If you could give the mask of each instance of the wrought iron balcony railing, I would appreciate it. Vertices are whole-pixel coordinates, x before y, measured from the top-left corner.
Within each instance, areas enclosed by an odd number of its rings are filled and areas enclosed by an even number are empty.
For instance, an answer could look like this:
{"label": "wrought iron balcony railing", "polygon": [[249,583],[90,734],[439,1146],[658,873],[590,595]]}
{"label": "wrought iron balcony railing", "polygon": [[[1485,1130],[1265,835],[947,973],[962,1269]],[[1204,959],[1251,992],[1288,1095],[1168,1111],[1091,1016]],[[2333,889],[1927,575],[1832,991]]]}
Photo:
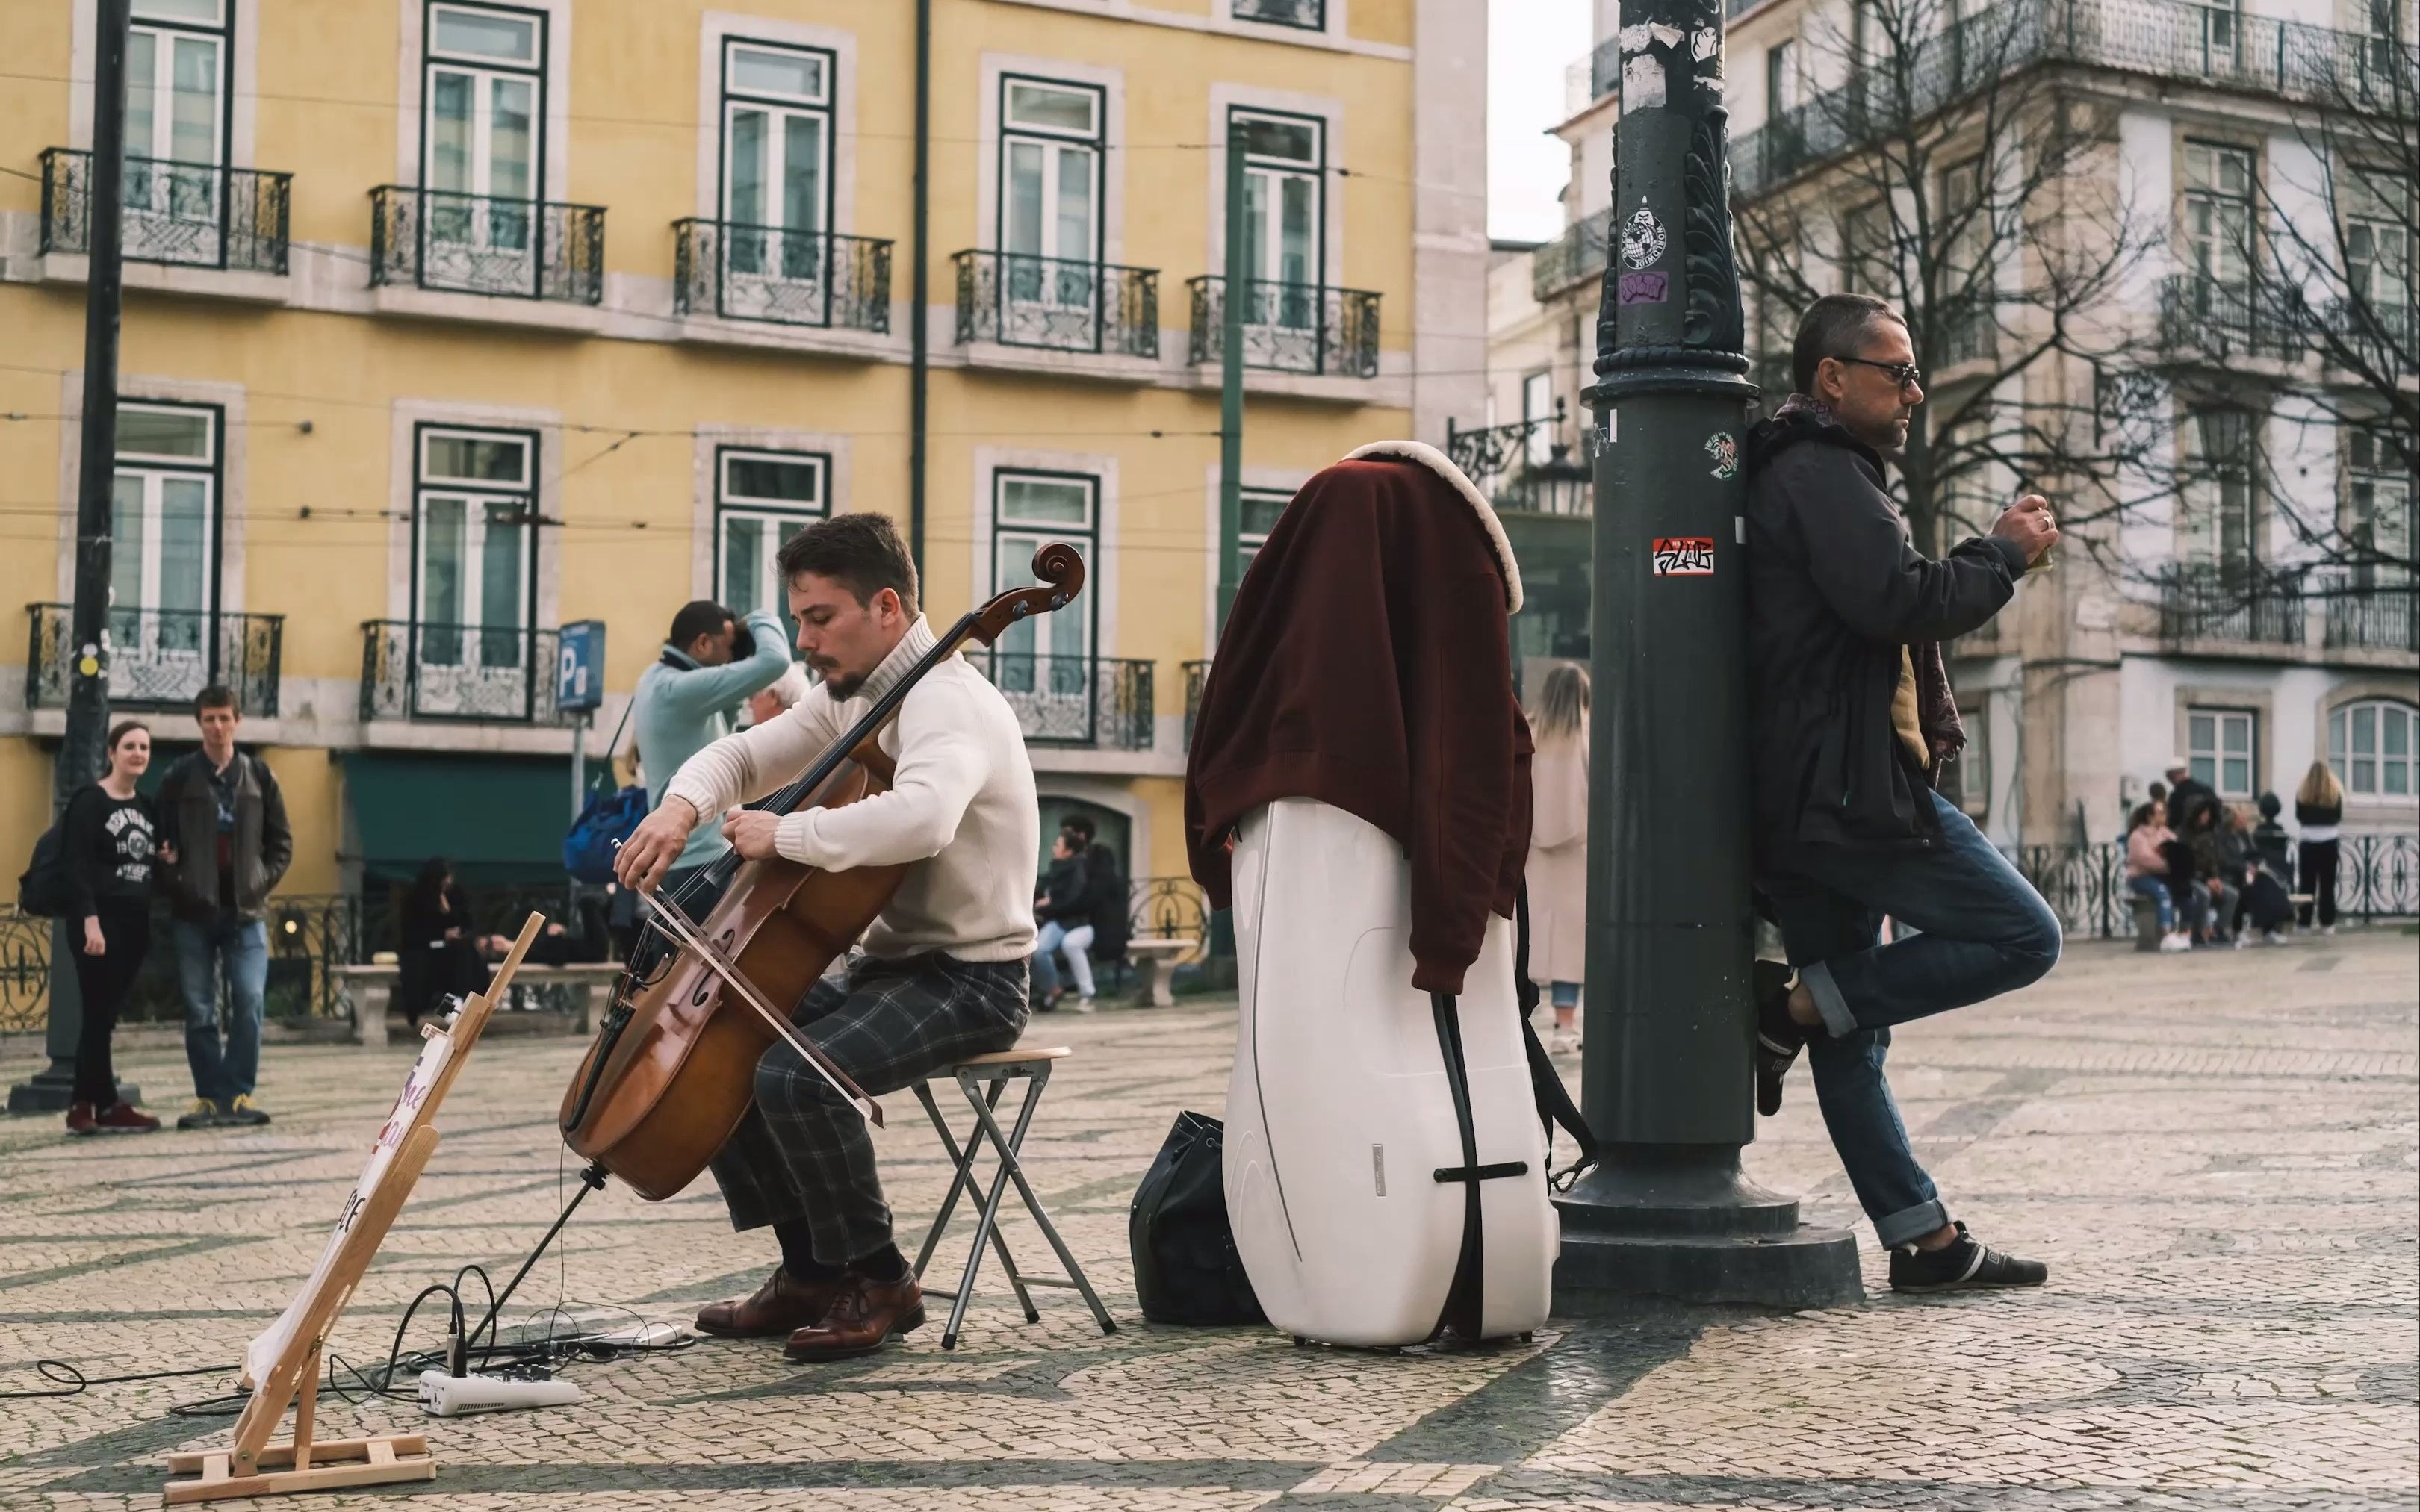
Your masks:
{"label": "wrought iron balcony railing", "polygon": [[1184,661],[1181,665],[1185,679],[1185,697],[1184,740],[1188,751],[1212,662],[1206,659]]}
{"label": "wrought iron balcony railing", "polygon": [[1031,743],[1106,749],[1148,750],[1154,746],[1154,665],[1149,660],[991,651],[970,654],[970,658],[1000,688],[1017,716],[1025,739]]}
{"label": "wrought iron balcony railing", "polygon": [[[275,274],[287,272],[290,174],[130,156],[125,162],[121,194],[123,255],[129,260]],[[89,152],[54,147],[41,154],[40,252],[82,255],[89,253]]]}
{"label": "wrought iron balcony railing", "polygon": [[[107,620],[110,653],[108,694],[114,707],[190,710],[194,698],[212,683],[235,690],[244,715],[274,718],[278,713],[283,616],[113,607]],[[28,709],[65,708],[69,700],[73,647],[71,605],[36,602],[27,606],[30,623],[25,704]]]}
{"label": "wrought iron balcony railing", "polygon": [[1602,277],[1608,260],[1612,216],[1610,208],[1589,215],[1568,226],[1563,233],[1532,252],[1532,297],[1544,301],[1576,285]]}
{"label": "wrought iron balcony railing", "polygon": [[964,250],[954,255],[957,287],[956,337],[961,345],[976,342],[1153,359],[1160,355],[1156,270],[1058,259],[987,250]]}
{"label": "wrought iron balcony railing", "polygon": [[2228,566],[2195,563],[2172,566],[2160,575],[2160,632],[2163,642],[2171,647],[2211,641],[2288,646],[2300,646],[2304,640],[2304,599],[2295,580],[2267,572],[2255,563]]}
{"label": "wrought iron balcony railing", "polygon": [[1326,29],[1325,0],[1233,0],[1232,15],[1236,19],[1316,31]]}
{"label": "wrought iron balcony railing", "polygon": [[555,705],[557,631],[508,625],[475,625],[380,620],[365,622],[359,713],[362,721],[404,719],[554,725],[564,720]]}
{"label": "wrought iron balcony railing", "polygon": [[2338,586],[2327,598],[2323,643],[2331,649],[2356,648],[2420,652],[2420,588],[2408,584],[2367,586]]}
{"label": "wrought iron balcony railing", "polygon": [[1503,478],[1492,494],[1496,509],[1515,513],[1577,517],[1592,517],[1593,505],[1592,477],[1587,466],[1559,454],[1566,449],[1557,448],[1558,455],[1544,463],[1526,466]]}
{"label": "wrought iron balcony railing", "polygon": [[373,189],[370,283],[375,286],[401,286],[589,305],[599,304],[602,295],[604,217],[603,208],[389,185]]}
{"label": "wrought iron balcony railing", "polygon": [[2163,280],[2160,302],[2160,346],[2171,357],[2195,355],[2223,363],[2244,358],[2294,359],[2304,347],[2299,325],[2302,303],[2293,294],[2265,281],[2223,282],[2207,276],[2184,274]]}
{"label": "wrought iron balcony railing", "polygon": [[1733,193],[1753,198],[1807,168],[1903,128],[2038,64],[2072,63],[2169,80],[2334,103],[2385,100],[2420,63],[2420,50],[2406,41],[2244,13],[2235,7],[2181,0],[2002,0],[1917,43],[1904,62],[1870,68],[1859,77],[1767,122],[1731,144]]}
{"label": "wrought iron balcony railing", "polygon": [[[1321,285],[1250,281],[1245,285],[1244,365],[1249,368],[1356,378],[1375,378],[1379,369],[1379,295],[1374,292]],[[1189,279],[1191,323],[1188,362],[1197,364],[1220,361],[1225,280],[1213,274]]]}
{"label": "wrought iron balcony railing", "polygon": [[892,240],[689,218],[675,221],[675,311],[678,314],[797,326],[889,332]]}

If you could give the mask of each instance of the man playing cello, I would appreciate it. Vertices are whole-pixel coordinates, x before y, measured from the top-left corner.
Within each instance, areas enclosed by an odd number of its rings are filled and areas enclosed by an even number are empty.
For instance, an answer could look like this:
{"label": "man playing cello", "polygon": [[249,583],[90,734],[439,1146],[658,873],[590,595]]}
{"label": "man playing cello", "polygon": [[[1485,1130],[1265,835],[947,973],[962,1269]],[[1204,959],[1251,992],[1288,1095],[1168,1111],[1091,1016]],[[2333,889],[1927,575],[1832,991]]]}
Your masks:
{"label": "man playing cello", "polygon": [[[803,657],[822,681],[783,715],[709,745],[679,768],[660,803],[621,848],[615,871],[623,886],[653,889],[701,820],[716,815],[731,846],[750,860],[779,856],[829,871],[910,864],[891,903],[868,931],[843,983],[829,977],[811,990],[793,1014],[801,1034],[870,1095],[898,1090],[959,1059],[1013,1046],[1028,1019],[1028,959],[1036,945],[1032,896],[1038,869],[1039,820],[1034,779],[1016,717],[998,688],[961,658],[950,658],[912,686],[880,744],[897,764],[890,790],[837,809],[809,808],[783,816],[736,807],[794,779],[937,643],[918,607],[917,575],[895,528],[884,515],[853,513],[813,523],[783,545],[776,559]],[[825,1361],[865,1353],[923,1322],[920,1286],[895,1243],[865,1120],[786,1041],[776,1041],[757,1064],[753,1105],[711,1165],[737,1229],[773,1228],[782,1263],[751,1298],[707,1305],[696,1319],[700,1332],[734,1338],[787,1335],[790,1358]],[[706,903],[684,897],[684,910],[702,918]]]}

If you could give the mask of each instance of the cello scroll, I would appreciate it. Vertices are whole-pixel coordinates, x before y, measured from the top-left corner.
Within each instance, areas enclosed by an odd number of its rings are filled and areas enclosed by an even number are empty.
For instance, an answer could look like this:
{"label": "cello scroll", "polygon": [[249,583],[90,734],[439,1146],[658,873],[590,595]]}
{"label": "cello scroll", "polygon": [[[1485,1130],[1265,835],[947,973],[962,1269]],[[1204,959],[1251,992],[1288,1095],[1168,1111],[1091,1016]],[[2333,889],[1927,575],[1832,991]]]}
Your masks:
{"label": "cello scroll", "polygon": [[1086,580],[1085,563],[1074,546],[1065,542],[1048,542],[1036,550],[1031,568],[1041,581],[1036,585],[1001,594],[970,615],[970,636],[989,647],[1017,621],[1064,607],[1079,594]]}

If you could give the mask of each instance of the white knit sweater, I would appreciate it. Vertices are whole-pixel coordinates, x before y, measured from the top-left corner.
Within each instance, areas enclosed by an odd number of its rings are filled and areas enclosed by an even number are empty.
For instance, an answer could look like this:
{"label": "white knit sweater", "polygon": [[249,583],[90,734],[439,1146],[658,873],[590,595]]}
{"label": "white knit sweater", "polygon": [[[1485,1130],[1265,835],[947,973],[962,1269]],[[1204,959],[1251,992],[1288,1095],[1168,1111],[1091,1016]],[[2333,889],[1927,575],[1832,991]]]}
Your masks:
{"label": "white knit sweater", "polygon": [[[838,809],[807,809],[783,817],[775,837],[778,853],[794,861],[835,871],[872,865],[912,863],[891,905],[869,930],[862,944],[869,954],[888,959],[938,950],[966,961],[1001,961],[1028,957],[1036,946],[1032,901],[1038,869],[1039,818],[1034,779],[1016,717],[998,689],[961,656],[952,656],[912,687],[879,745],[897,764],[891,791]],[[765,723],[712,743],[683,765],[665,793],[691,803],[705,824],[718,824],[728,807],[761,796],[798,778],[813,761],[938,642],[922,617],[849,701],[838,702],[819,684],[790,710]]]}

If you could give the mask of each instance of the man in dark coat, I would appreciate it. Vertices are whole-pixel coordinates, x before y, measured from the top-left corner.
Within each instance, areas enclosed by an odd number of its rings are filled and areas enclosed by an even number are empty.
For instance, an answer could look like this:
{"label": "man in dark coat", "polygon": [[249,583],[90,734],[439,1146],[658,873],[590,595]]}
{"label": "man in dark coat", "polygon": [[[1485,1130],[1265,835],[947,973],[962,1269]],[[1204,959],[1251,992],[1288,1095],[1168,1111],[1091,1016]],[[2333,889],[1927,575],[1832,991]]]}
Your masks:
{"label": "man in dark coat", "polygon": [[[1777,1112],[1783,1073],[1807,1046],[1826,1126],[1860,1200],[1890,1257],[1895,1289],[2040,1284],[2047,1268],[1985,1249],[1954,1222],[1913,1153],[1883,1071],[1892,1026],[1985,999],[2038,980],[2057,960],[2061,932],[2048,905],[1934,784],[1964,742],[1939,643],[1982,626],[2011,598],[2017,579],[2058,539],[2047,501],[2029,494],[2003,515],[1988,536],[1962,541],[1939,562],[1917,553],[1884,483],[1884,460],[1902,448],[1921,388],[1905,323],[1878,299],[1835,294],[1809,307],[1794,340],[1794,393],[1748,437],[1747,553],[1757,871],[1796,972],[1759,972],[1759,1108]],[[1878,946],[1883,917],[1922,932]]]}
{"label": "man in dark coat", "polygon": [[2195,810],[2205,804],[2214,805],[2219,801],[2213,787],[2192,775],[2189,762],[2180,757],[2172,757],[2165,773],[2171,787],[2164,803],[2168,827],[2181,837],[2190,827]]}

